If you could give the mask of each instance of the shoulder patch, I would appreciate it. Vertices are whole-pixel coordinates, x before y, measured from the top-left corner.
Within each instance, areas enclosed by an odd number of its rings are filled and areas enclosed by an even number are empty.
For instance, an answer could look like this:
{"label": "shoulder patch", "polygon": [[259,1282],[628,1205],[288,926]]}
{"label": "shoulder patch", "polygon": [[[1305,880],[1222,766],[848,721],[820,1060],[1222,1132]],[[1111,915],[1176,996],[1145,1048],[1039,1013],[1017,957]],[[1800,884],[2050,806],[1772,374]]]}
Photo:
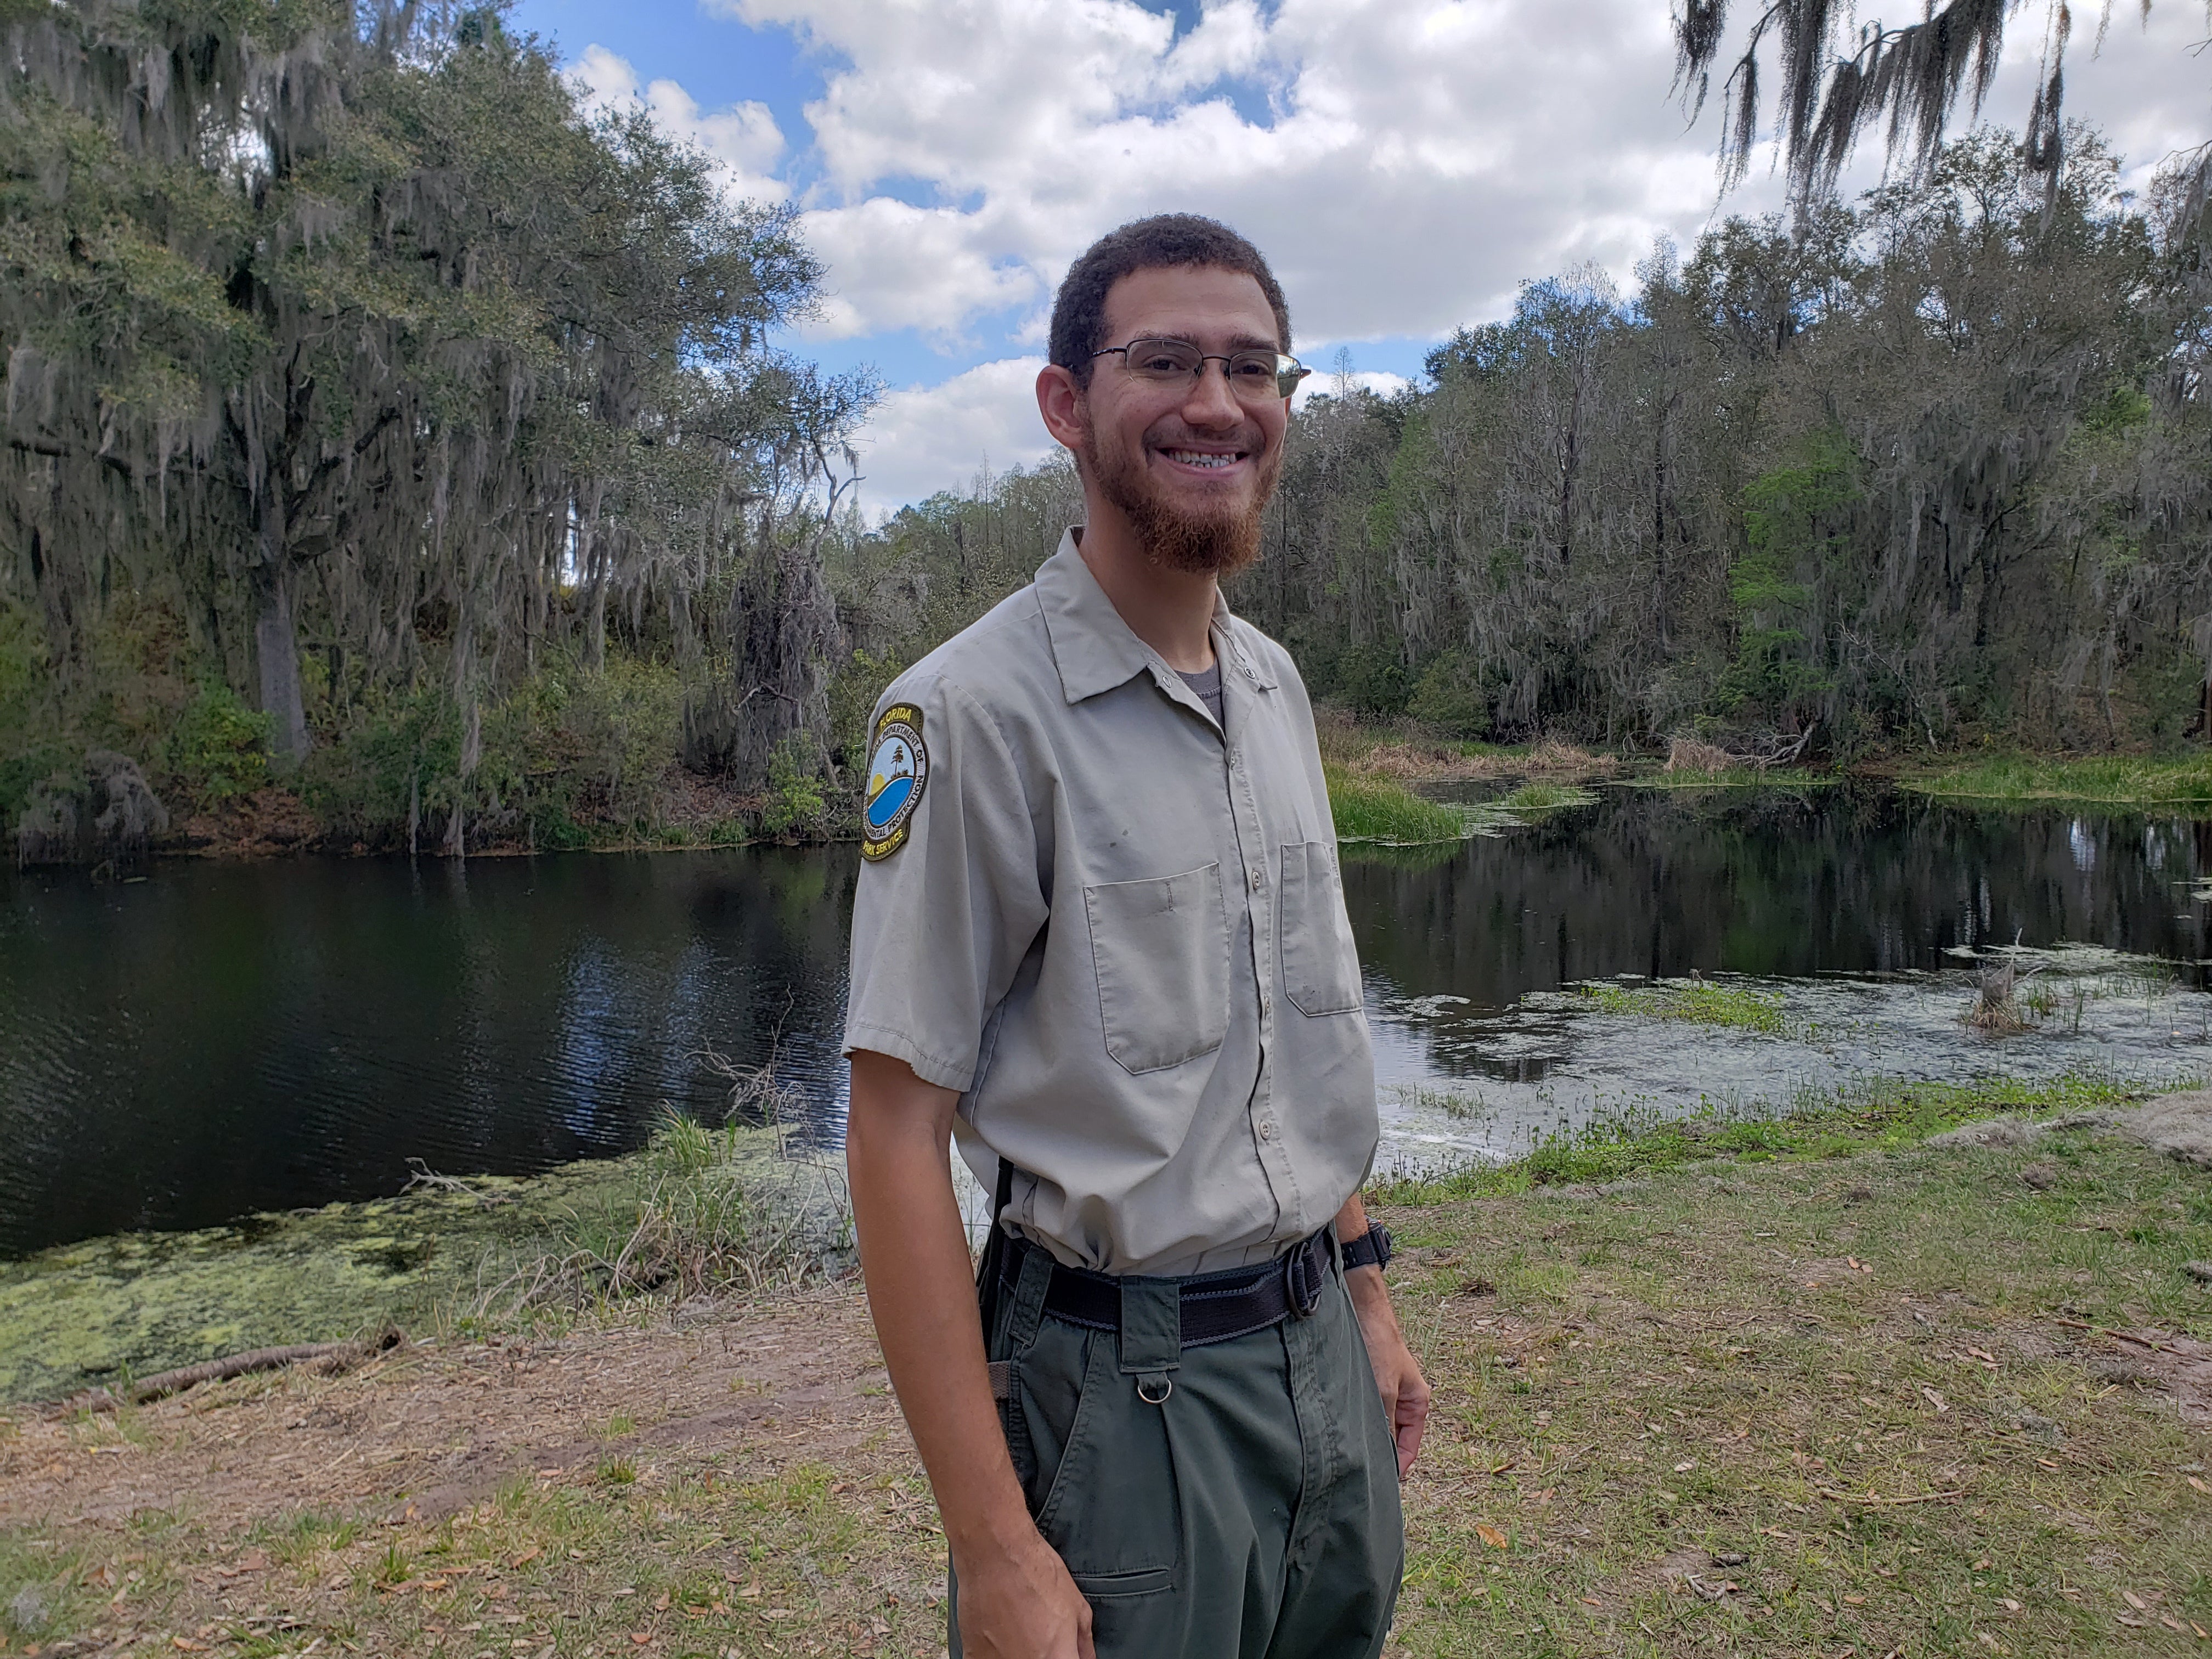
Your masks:
{"label": "shoulder patch", "polygon": [[887,858],[906,842],[908,823],[923,795],[930,763],[922,735],[922,711],[910,704],[896,703],[886,708],[876,723],[870,745],[869,774],[863,809],[862,856],[872,860]]}

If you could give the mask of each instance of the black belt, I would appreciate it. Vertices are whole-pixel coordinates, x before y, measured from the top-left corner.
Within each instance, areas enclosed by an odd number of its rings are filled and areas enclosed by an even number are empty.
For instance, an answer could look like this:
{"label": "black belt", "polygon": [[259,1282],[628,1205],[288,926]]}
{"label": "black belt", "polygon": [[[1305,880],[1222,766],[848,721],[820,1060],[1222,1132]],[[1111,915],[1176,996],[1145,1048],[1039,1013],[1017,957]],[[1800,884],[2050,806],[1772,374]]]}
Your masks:
{"label": "black belt", "polygon": [[[1182,1347],[1221,1342],[1271,1327],[1290,1317],[1309,1317],[1318,1305],[1334,1264],[1326,1227],[1267,1265],[1178,1279]],[[1097,1330],[1119,1332],[1121,1320],[1121,1285],[1118,1278],[1054,1263],[1043,1304],[1044,1312],[1067,1322]],[[999,1260],[1002,1293],[1011,1297],[1019,1279],[1022,1263],[1030,1252],[1042,1248],[1018,1236],[1007,1235]]]}

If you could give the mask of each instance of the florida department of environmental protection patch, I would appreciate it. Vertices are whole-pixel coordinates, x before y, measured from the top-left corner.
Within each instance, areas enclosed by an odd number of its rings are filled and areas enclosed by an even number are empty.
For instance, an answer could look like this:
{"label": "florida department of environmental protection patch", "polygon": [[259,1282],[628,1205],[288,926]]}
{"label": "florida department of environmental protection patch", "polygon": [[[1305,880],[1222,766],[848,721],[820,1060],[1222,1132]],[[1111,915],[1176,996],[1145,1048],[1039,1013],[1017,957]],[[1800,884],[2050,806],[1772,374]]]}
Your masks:
{"label": "florida department of environmental protection patch", "polygon": [[870,752],[869,775],[863,811],[862,856],[872,860],[887,858],[906,842],[908,822],[922,798],[928,771],[928,757],[921,733],[923,717],[921,709],[902,702],[886,708],[875,726]]}

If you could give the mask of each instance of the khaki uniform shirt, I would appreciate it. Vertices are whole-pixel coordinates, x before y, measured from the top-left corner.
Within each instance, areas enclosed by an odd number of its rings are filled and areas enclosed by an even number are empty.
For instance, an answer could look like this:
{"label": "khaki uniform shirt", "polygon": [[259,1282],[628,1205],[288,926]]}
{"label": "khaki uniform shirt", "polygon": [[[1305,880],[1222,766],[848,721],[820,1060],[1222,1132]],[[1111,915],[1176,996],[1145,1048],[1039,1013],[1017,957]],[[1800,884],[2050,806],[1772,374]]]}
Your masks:
{"label": "khaki uniform shirt", "polygon": [[1031,584],[899,677],[879,705],[873,727],[845,1046],[903,1059],[925,1080],[962,1093],[955,1138],[987,1192],[1004,1157],[1018,1170],[1008,1218],[1066,1264],[1115,1273],[1182,1276],[1266,1261],[1329,1221],[1368,1172],[1378,1134],[1371,1054],[1310,708],[1287,653],[1219,605],[1211,630],[1223,672],[1225,731],[1164,659],[1133,634],[1082,561],[1071,532]]}

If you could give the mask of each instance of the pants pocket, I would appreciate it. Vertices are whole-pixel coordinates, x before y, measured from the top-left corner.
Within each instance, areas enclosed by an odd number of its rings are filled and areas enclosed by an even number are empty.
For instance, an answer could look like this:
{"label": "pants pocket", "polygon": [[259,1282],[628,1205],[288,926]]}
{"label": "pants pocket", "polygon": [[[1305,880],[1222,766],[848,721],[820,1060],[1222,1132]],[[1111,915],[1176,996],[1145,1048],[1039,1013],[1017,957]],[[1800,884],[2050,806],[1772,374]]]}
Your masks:
{"label": "pants pocket", "polygon": [[1357,957],[1342,897],[1335,848],[1325,842],[1285,844],[1278,892],[1278,946],[1284,981],[1284,994],[1302,1014],[1316,1017],[1347,1012],[1360,1007],[1362,998]]}
{"label": "pants pocket", "polygon": [[1106,1049],[1117,1063],[1134,1075],[1174,1067],[1220,1048],[1227,1026],[1228,934],[1220,866],[1217,863],[1174,876],[1086,886],[1084,890]]}
{"label": "pants pocket", "polygon": [[1046,1418],[1048,1402],[1037,1393],[1028,1396],[1039,1413],[1030,1427],[1042,1474],[1048,1437],[1059,1453],[1033,1512],[1039,1531],[1063,1560],[1078,1588],[1094,1602],[1147,1595],[1174,1586],[1181,1556],[1182,1504],[1164,1408],[1139,1400],[1134,1378],[1120,1373],[1114,1340],[1109,1334],[1090,1340],[1072,1417],[1057,1425]]}

